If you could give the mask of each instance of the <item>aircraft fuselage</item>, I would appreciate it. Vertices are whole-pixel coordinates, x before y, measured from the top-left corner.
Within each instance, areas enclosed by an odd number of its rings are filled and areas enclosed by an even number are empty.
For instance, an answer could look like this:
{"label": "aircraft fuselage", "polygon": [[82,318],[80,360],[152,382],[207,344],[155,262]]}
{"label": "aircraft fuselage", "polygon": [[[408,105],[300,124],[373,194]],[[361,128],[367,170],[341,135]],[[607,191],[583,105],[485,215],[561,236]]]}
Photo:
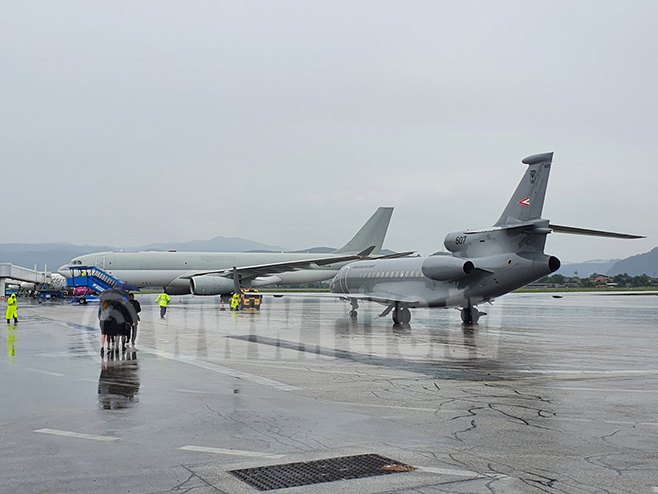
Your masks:
{"label": "aircraft fuselage", "polygon": [[558,269],[560,265],[558,258],[545,255],[542,251],[545,235],[527,234],[507,230],[479,233],[457,232],[446,235],[445,246],[455,254],[373,261],[357,261],[344,266],[333,279],[331,285],[332,292],[359,295],[363,299],[372,294],[372,300],[394,300],[407,307],[454,307],[475,305],[495,298],[543,277]]}
{"label": "aircraft fuselage", "polygon": [[[297,261],[322,257],[322,255],[305,253],[228,253],[206,252],[139,252],[135,253],[115,252],[106,252],[77,257],[72,261],[72,265],[95,265],[117,278],[127,283],[142,288],[159,287],[167,287],[171,294],[187,294],[191,292],[190,280],[181,276],[198,271],[230,269],[234,266],[245,266],[288,261]],[[288,271],[269,276],[257,277],[250,283],[253,287],[277,284],[292,284],[317,282],[331,279],[345,262],[292,271]],[[225,282],[226,288],[225,293],[230,293],[233,289],[233,280],[214,276],[218,282]],[[60,269],[61,274],[68,275],[68,265]],[[331,254],[325,256],[331,258]]]}

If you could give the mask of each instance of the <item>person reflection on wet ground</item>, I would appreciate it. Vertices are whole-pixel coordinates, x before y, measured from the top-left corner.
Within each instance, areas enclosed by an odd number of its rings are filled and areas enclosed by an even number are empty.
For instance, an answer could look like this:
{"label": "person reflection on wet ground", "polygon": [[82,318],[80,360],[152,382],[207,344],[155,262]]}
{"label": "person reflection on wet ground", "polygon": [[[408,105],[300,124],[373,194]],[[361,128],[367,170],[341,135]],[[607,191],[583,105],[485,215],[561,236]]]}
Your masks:
{"label": "person reflection on wet ground", "polygon": [[120,356],[110,353],[106,358],[101,358],[101,369],[98,386],[99,404],[102,409],[106,410],[127,408],[131,407],[139,401],[137,396],[140,387],[139,370],[136,353],[127,353]]}
{"label": "person reflection on wet ground", "polygon": [[7,355],[11,361],[16,357],[16,344],[17,338],[16,331],[17,325],[13,324],[8,326],[7,327]]}

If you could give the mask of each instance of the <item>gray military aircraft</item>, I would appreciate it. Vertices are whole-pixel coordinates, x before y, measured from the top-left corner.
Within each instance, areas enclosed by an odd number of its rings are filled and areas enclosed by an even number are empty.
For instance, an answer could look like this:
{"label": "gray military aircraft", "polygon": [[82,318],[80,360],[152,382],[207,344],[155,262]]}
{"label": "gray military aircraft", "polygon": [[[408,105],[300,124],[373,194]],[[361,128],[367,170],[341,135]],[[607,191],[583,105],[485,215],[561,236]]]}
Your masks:
{"label": "gray military aircraft", "polygon": [[201,252],[100,252],[77,257],[57,270],[65,276],[71,277],[71,267],[82,266],[96,266],[128,284],[143,288],[164,287],[169,294],[224,295],[234,291],[234,266],[243,287],[256,287],[280,284],[302,284],[331,279],[345,263],[380,253],[393,210],[389,207],[380,207],[354,236],[342,247],[329,254],[295,253]]}
{"label": "gray military aircraft", "polygon": [[410,308],[423,307],[460,308],[463,323],[474,324],[483,313],[476,306],[531,283],[559,269],[559,258],[543,253],[547,234],[554,232],[627,239],[644,238],[640,236],[554,225],[541,217],[553,153],[545,153],[527,157],[522,161],[528,168],[498,221],[490,228],[449,233],[444,240],[445,247],[451,254],[372,261],[356,261],[341,268],[331,283],[331,292],[350,300],[352,305],[350,316],[357,317],[358,300],[374,301],[388,306],[379,316],[384,316],[391,312],[394,323],[407,324],[411,319]]}

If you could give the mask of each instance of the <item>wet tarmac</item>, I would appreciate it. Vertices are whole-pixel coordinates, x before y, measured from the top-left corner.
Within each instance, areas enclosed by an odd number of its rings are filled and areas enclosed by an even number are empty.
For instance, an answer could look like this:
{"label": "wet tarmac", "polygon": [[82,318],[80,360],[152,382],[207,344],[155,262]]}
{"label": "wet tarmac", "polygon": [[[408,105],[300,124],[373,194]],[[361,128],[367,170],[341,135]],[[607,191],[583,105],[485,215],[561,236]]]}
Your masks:
{"label": "wet tarmac", "polygon": [[176,296],[164,321],[148,298],[144,298],[136,352],[100,357],[96,306],[21,304],[19,324],[0,328],[0,493],[131,492],[247,493],[260,492],[230,474],[229,470],[374,453],[417,468],[413,471],[270,491],[297,493],[541,493],[658,493],[658,296],[567,294],[559,300],[548,294],[512,294],[497,301],[474,328],[462,327],[457,310],[414,310],[411,326],[393,327],[389,318],[377,318],[382,307],[364,303],[355,322],[348,317],[348,303],[314,299],[267,299],[260,313],[220,311],[217,300]]}

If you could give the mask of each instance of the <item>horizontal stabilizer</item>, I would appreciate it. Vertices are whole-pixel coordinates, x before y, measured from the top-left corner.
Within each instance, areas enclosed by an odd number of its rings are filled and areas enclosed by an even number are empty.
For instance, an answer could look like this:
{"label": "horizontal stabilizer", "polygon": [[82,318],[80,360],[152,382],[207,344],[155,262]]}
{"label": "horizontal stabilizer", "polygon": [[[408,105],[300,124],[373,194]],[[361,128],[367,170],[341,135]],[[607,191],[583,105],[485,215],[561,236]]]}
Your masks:
{"label": "horizontal stabilizer", "polygon": [[565,226],[549,224],[549,227],[553,232],[580,235],[602,237],[625,239],[634,239],[647,238],[644,236],[636,235],[612,232]]}

